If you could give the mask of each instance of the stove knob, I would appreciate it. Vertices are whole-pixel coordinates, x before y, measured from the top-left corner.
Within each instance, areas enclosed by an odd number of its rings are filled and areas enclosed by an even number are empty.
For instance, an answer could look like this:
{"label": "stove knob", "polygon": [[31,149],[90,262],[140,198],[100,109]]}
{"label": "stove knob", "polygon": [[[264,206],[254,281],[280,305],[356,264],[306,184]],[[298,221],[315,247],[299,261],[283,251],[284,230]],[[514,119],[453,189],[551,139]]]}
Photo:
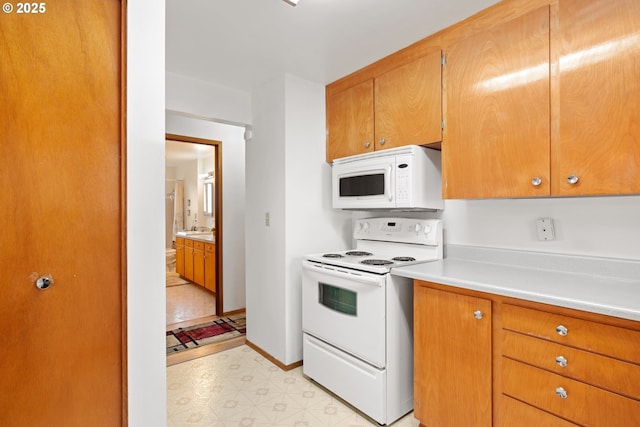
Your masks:
{"label": "stove knob", "polygon": [[364,222],[362,226],[363,226],[363,230],[366,231],[369,229],[370,225],[368,222]]}
{"label": "stove knob", "polygon": [[418,224],[415,224],[413,228],[416,233],[418,233],[422,228],[421,224],[417,223]]}
{"label": "stove knob", "polygon": [[356,232],[357,232],[361,231],[363,227],[362,223],[358,222],[356,224]]}
{"label": "stove knob", "polygon": [[424,234],[427,235],[429,234],[432,229],[431,226],[427,225],[425,225],[424,228]]}

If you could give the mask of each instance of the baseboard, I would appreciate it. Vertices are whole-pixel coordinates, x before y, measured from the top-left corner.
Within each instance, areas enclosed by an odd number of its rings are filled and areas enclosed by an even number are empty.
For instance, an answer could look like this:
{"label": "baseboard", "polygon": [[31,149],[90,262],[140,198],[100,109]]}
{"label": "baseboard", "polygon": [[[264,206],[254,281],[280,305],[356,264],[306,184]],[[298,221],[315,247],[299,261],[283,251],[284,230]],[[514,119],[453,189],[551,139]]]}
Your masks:
{"label": "baseboard", "polygon": [[256,345],[252,343],[248,340],[246,340],[245,344],[257,352],[284,371],[288,371],[294,369],[303,365],[303,360],[287,365],[284,364]]}
{"label": "baseboard", "polygon": [[229,316],[242,313],[245,313],[246,309],[245,308],[241,308],[241,309],[234,310],[226,312],[225,312],[219,317],[225,316]]}

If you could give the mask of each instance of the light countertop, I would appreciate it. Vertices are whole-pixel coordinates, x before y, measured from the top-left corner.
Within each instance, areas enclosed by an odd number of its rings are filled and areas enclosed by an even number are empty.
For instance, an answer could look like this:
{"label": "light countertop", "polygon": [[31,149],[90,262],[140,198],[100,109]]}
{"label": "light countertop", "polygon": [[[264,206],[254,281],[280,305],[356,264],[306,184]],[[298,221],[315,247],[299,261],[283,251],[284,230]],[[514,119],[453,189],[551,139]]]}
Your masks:
{"label": "light countertop", "polygon": [[391,274],[473,290],[607,315],[633,320],[640,321],[640,260],[627,260],[568,255],[549,254],[534,252],[449,245],[444,260],[393,268]]}

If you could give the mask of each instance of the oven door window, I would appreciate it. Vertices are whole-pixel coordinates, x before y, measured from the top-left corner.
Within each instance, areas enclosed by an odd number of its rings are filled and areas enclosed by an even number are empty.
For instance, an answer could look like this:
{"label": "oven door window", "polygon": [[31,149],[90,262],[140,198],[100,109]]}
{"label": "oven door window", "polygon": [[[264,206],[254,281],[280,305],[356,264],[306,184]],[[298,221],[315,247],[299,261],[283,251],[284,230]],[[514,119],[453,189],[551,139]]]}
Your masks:
{"label": "oven door window", "polygon": [[327,307],[328,308],[341,313],[353,316],[357,316],[357,293],[343,288],[324,283],[319,283],[319,303]]}

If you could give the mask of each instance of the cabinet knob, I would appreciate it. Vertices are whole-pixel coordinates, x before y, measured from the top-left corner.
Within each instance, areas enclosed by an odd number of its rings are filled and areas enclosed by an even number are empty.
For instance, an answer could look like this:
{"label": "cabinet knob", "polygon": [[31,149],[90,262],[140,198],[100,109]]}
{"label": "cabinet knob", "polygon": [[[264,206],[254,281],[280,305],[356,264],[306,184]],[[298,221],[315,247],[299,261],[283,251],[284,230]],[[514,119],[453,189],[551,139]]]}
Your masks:
{"label": "cabinet knob", "polygon": [[567,359],[565,357],[561,356],[557,356],[555,359],[556,363],[561,367],[566,367],[568,363]]}
{"label": "cabinet knob", "polygon": [[364,148],[368,148],[370,147],[370,143],[369,141],[365,141],[364,146],[366,147]]}
{"label": "cabinet knob", "polygon": [[579,180],[578,176],[574,175],[571,175],[567,177],[567,182],[572,185],[576,184]]}
{"label": "cabinet knob", "polygon": [[558,325],[556,328],[556,332],[561,336],[566,336],[568,333],[568,328],[563,325]]}
{"label": "cabinet knob", "polygon": [[538,187],[536,186],[540,186],[542,182],[542,179],[538,177],[533,177],[531,181],[532,185]]}
{"label": "cabinet knob", "polygon": [[556,395],[559,397],[563,399],[566,399],[568,396],[567,391],[562,387],[557,387],[555,391]]}
{"label": "cabinet knob", "polygon": [[474,318],[475,318],[479,320],[483,318],[483,315],[481,311],[479,310],[477,310],[473,312]]}
{"label": "cabinet knob", "polygon": [[384,138],[380,138],[379,143],[381,144],[379,145],[383,145],[385,144],[385,140]]}

